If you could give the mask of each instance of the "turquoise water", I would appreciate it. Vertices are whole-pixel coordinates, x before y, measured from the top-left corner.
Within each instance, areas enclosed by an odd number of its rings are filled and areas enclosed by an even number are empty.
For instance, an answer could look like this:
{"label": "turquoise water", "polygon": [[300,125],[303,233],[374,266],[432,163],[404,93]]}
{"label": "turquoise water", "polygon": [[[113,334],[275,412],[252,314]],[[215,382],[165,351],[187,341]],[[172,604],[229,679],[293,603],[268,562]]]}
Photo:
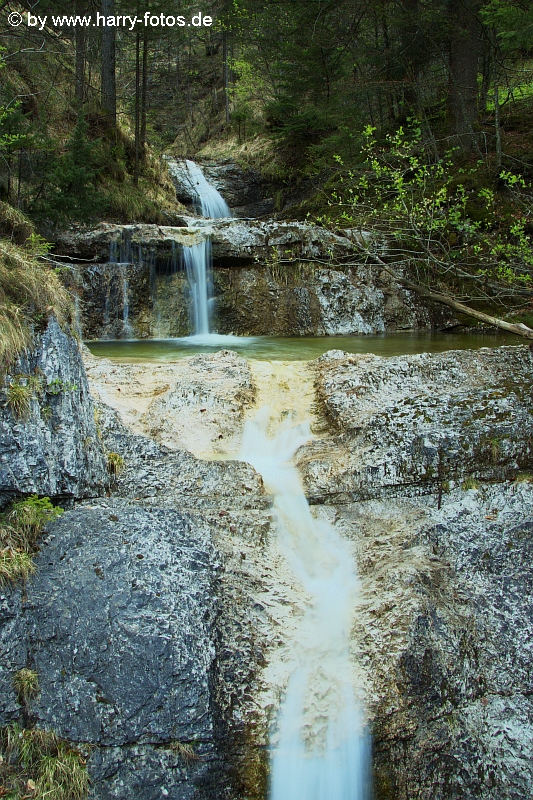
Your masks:
{"label": "turquoise water", "polygon": [[494,334],[422,332],[399,332],[375,335],[355,336],[300,337],[241,337],[212,335],[205,337],[192,337],[160,340],[152,339],[141,340],[89,341],[85,343],[94,355],[127,362],[171,361],[199,353],[209,353],[224,349],[232,350],[249,359],[271,361],[310,360],[316,358],[328,350],[337,349],[352,353],[371,353],[385,357],[426,352],[439,352],[454,349],[473,349],[523,344],[525,340],[509,334]]}

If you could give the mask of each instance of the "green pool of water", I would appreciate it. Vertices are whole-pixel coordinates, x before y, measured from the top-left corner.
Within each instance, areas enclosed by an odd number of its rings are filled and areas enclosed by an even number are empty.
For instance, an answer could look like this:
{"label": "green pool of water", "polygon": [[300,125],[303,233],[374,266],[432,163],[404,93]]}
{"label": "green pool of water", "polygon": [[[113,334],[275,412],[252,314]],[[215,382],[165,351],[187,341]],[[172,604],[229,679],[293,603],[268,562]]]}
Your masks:
{"label": "green pool of water", "polygon": [[516,336],[504,334],[409,332],[398,332],[385,334],[357,336],[295,337],[241,337],[212,335],[207,337],[191,337],[179,339],[151,340],[102,340],[85,342],[94,355],[127,362],[171,361],[199,353],[209,353],[224,349],[232,350],[249,359],[286,361],[295,360],[311,360],[332,349],[342,350],[351,353],[371,353],[384,357],[427,352],[439,352],[454,349],[473,349],[523,344],[524,340]]}

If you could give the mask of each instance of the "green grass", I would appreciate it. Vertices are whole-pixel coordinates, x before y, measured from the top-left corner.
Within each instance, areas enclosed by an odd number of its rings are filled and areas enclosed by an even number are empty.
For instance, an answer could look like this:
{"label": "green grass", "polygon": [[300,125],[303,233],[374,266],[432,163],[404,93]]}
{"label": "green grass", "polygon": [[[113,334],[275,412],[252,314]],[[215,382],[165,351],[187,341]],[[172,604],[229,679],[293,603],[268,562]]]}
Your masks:
{"label": "green grass", "polygon": [[0,586],[20,581],[25,582],[36,570],[35,565],[30,554],[23,551],[15,551],[10,548],[0,550]]}
{"label": "green grass", "polygon": [[38,537],[47,523],[56,518],[64,511],[60,508],[53,506],[49,498],[39,498],[36,494],[24,499],[14,502],[9,510],[0,516],[0,586],[21,581],[25,582],[36,570],[32,557],[35,551]]}
{"label": "green grass", "polygon": [[19,419],[23,419],[27,418],[30,412],[33,394],[31,386],[19,376],[15,376],[10,382],[6,390],[6,395],[7,405],[10,409],[15,417]]}
{"label": "green grass", "polygon": [[53,505],[48,497],[39,498],[37,495],[31,495],[27,498],[13,502],[7,517],[10,523],[15,529],[19,531],[23,538],[24,546],[30,548],[34,546],[37,538],[46,524],[60,516],[64,512],[61,508]]}
{"label": "green grass", "polygon": [[[64,324],[71,319],[72,308],[70,296],[61,283],[58,276],[48,264],[35,257],[31,251],[33,244],[28,245],[30,249],[25,249],[14,244],[6,239],[0,239],[0,373],[5,371],[13,364],[20,353],[30,346],[32,341],[32,328],[43,324],[53,313],[60,324]],[[0,224],[2,219],[0,207]]]}
{"label": "green grass", "polygon": [[478,481],[472,477],[467,477],[462,484],[462,489],[466,491],[469,490],[478,490],[480,485]]}
{"label": "green grass", "polygon": [[10,800],[21,800],[27,797],[34,797],[38,800],[83,800],[88,796],[89,782],[85,757],[79,750],[57,736],[54,732],[37,728],[22,728],[17,723],[0,728],[0,747],[2,758],[0,762],[0,784],[6,793],[2,796]]}
{"label": "green grass", "polygon": [[13,680],[13,684],[17,698],[22,705],[27,705],[39,692],[39,685],[37,672],[28,668],[23,668],[15,673]]}
{"label": "green grass", "polygon": [[523,472],[524,473],[519,473],[514,479],[516,483],[533,483],[533,473]]}
{"label": "green grass", "polygon": [[123,457],[118,454],[114,452],[110,452],[107,456],[108,469],[111,476],[116,477],[123,471],[125,464]]}

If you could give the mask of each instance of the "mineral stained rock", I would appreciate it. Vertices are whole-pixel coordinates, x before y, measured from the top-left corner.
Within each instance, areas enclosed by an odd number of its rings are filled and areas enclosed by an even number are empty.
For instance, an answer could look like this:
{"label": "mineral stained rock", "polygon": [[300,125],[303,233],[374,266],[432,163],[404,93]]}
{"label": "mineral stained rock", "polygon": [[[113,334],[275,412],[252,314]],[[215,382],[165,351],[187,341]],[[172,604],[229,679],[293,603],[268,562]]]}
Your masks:
{"label": "mineral stained rock", "polygon": [[533,357],[528,347],[503,347],[473,351],[452,351],[385,358],[369,355],[348,355],[339,351],[330,351],[316,361],[317,394],[330,425],[331,436],[308,445],[301,458],[308,494],[319,502],[346,502],[351,500],[422,494],[441,491],[451,482],[471,478],[495,480],[514,477],[521,471],[530,469],[533,459]]}

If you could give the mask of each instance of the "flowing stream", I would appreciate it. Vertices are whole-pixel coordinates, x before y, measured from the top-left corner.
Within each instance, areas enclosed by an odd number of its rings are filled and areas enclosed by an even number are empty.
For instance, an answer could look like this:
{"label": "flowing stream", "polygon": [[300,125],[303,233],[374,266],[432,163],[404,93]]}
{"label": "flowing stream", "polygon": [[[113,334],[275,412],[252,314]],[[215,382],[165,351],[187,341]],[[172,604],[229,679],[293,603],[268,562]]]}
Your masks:
{"label": "flowing stream", "polygon": [[207,181],[200,167],[195,163],[186,159],[186,165],[189,177],[190,183],[198,198],[198,202],[197,207],[203,217],[214,219],[225,218],[231,218],[232,214],[228,206],[216,188]]}
{"label": "flowing stream", "polygon": [[[348,544],[331,524],[314,518],[304,493],[298,471],[291,461],[296,452],[311,436],[309,421],[294,423],[308,412],[313,393],[300,374],[303,366],[279,365],[278,374],[271,363],[272,374],[254,374],[261,395],[266,394],[270,403],[245,425],[240,458],[252,464],[262,476],[267,490],[273,495],[281,549],[307,597],[306,610],[299,622],[293,645],[296,665],[291,674],[277,722],[277,734],[271,757],[270,800],[368,800],[370,796],[370,740],[364,729],[362,708],[354,690],[354,672],[350,656],[350,632],[358,590],[356,566]],[[288,413],[287,404],[294,405],[294,414]],[[293,390],[300,386],[297,398]]]}
{"label": "flowing stream", "polygon": [[[183,257],[186,268],[191,294],[192,320],[195,337],[205,339],[211,335],[210,328],[210,308],[212,304],[211,292],[212,288],[212,268],[211,245],[210,240],[206,239],[197,244],[183,248]],[[211,219],[217,219],[231,217],[231,212],[228,206],[216,188],[207,181],[200,168],[193,162],[187,159],[186,164],[191,184],[198,198],[197,208],[201,211],[202,216]]]}

